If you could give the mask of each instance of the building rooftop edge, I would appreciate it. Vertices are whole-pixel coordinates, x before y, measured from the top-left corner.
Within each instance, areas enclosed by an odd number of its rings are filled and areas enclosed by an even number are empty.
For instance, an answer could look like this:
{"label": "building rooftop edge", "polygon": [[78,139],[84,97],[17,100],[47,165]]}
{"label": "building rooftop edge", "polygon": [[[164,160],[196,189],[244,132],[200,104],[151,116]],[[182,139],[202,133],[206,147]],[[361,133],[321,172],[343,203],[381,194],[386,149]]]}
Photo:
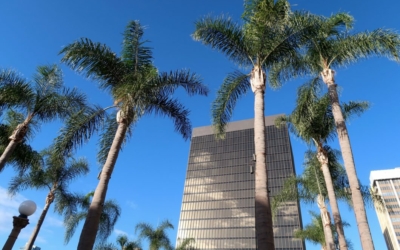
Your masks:
{"label": "building rooftop edge", "polygon": [[393,169],[379,170],[375,170],[370,172],[370,185],[373,186],[374,182],[377,180],[391,179],[396,178],[400,178],[400,167],[397,167]]}
{"label": "building rooftop edge", "polygon": [[[227,132],[235,131],[239,130],[248,129],[254,128],[254,119],[246,119],[248,120],[243,120],[231,122],[227,124],[226,131]],[[201,136],[214,134],[213,126],[211,125],[209,126],[205,126],[193,128],[192,135],[192,137],[196,137]],[[266,126],[270,126],[275,124],[275,120],[277,117],[285,115],[286,114],[275,114],[277,115],[266,116],[265,119],[265,124]]]}

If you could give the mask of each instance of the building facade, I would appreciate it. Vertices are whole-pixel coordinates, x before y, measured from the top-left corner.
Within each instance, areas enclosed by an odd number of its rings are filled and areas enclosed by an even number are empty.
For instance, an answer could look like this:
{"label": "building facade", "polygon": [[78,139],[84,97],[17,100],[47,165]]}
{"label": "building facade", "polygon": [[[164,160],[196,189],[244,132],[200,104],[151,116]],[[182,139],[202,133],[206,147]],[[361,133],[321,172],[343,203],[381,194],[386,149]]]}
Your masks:
{"label": "building facade", "polygon": [[[253,156],[254,152],[254,133],[253,126],[254,122],[252,119],[230,123],[227,127],[225,140],[216,140],[211,126],[194,128],[192,138],[178,229],[177,244],[181,239],[190,238],[195,238],[194,248],[198,250],[209,249],[215,250],[224,249],[256,250],[254,185],[255,181]],[[280,191],[286,178],[295,174],[291,146],[287,128],[285,127],[279,129],[274,126],[274,121],[277,116],[265,117],[266,125],[266,137],[268,177],[270,198]],[[293,237],[294,230],[301,228],[300,208],[298,202],[288,202],[277,211],[274,221],[274,229],[275,249],[286,250],[305,250],[304,242]]]}
{"label": "building facade", "polygon": [[389,250],[396,250],[400,249],[400,168],[395,168],[395,169],[371,171],[370,176],[370,183],[372,188],[377,194],[381,195],[385,209],[382,209],[379,205],[375,204],[375,208],[384,238],[386,243]]}

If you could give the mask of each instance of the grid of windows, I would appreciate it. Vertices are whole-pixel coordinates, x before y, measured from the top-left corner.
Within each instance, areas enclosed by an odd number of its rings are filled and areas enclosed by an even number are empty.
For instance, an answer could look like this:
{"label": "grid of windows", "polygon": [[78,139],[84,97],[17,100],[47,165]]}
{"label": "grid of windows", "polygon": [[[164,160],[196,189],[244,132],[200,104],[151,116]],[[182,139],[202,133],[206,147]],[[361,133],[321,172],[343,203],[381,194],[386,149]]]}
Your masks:
{"label": "grid of windows", "polygon": [[[218,250],[223,249],[230,249],[253,250],[257,249],[255,237],[254,180],[253,168],[254,138],[253,128],[227,132],[225,140],[216,140],[213,134],[192,137],[192,139],[178,230],[178,239],[191,238],[195,239],[194,247],[199,250],[208,249]],[[287,128],[278,129],[273,126],[266,126],[267,146],[267,161],[270,197],[274,196],[282,188],[284,180],[289,176],[294,174],[294,169],[291,148]],[[304,249],[304,242],[293,238],[293,231],[301,227],[301,222],[299,214],[299,207],[297,202],[290,202],[278,210],[274,223],[275,249],[298,250]]]}

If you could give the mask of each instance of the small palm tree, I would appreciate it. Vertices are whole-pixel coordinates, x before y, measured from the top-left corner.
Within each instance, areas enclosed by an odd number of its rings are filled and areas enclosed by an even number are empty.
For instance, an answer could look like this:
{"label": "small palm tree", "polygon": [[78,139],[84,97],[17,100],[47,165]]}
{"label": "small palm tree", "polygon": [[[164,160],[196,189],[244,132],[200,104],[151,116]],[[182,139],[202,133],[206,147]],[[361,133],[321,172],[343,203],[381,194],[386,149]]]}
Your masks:
{"label": "small palm tree", "polygon": [[138,235],[139,240],[143,239],[147,239],[148,240],[150,244],[149,246],[149,250],[158,250],[162,249],[169,250],[174,248],[171,245],[170,241],[166,233],[166,229],[170,228],[170,230],[174,228],[172,224],[167,220],[165,220],[155,229],[150,225],[146,223],[140,223],[136,225],[135,232],[139,232],[139,237]]}
{"label": "small palm tree", "polygon": [[[329,162],[328,153],[330,149],[327,142],[334,137],[335,128],[335,124],[330,103],[329,96],[325,95],[319,98],[319,79],[318,77],[299,88],[297,101],[295,110],[288,116],[282,116],[275,120],[278,127],[283,123],[289,125],[290,131],[310,145],[314,145],[318,152],[317,157],[320,163],[320,167],[323,173],[330,204],[339,238],[340,248],[344,250],[347,249],[341,218],[336,198],[333,184],[328,164]],[[368,103],[364,102],[351,102],[348,104],[342,104],[343,112],[347,118],[353,114],[360,114],[368,107]]]}
{"label": "small palm tree", "polygon": [[[86,219],[91,202],[91,198],[94,196],[94,192],[91,192],[85,195],[71,195],[67,197],[61,202],[57,203],[56,209],[59,213],[64,215],[65,236],[64,239],[66,245],[73,236],[80,222]],[[112,200],[107,200],[104,205],[100,219],[100,223],[98,229],[96,233],[96,239],[101,245],[105,242],[112,233],[115,225],[122,211],[116,201]]]}
{"label": "small palm tree", "polygon": [[33,124],[39,125],[43,122],[50,122],[58,118],[64,119],[78,110],[82,109],[85,105],[85,96],[77,92],[77,90],[71,90],[63,87],[62,74],[61,70],[55,65],[50,65],[46,66],[39,66],[36,73],[33,78],[33,83],[30,82],[19,76],[16,72],[10,71],[0,71],[0,107],[15,107],[24,112],[24,118],[22,122],[17,125],[13,132],[9,136],[10,141],[0,157],[0,171],[3,169],[6,163],[10,158],[18,144],[23,141],[32,128]]}
{"label": "small palm tree", "polygon": [[27,249],[31,249],[41,228],[51,204],[55,202],[56,204],[62,201],[64,197],[69,195],[68,191],[67,191],[69,183],[76,178],[89,172],[88,164],[86,160],[69,158],[65,159],[52,154],[51,150],[47,150],[42,153],[43,157],[43,164],[38,166],[31,168],[29,172],[22,175],[17,176],[12,179],[9,187],[9,191],[11,194],[15,194],[20,191],[30,188],[41,189],[48,189],[49,191],[46,197],[45,205],[35,228],[27,244]]}
{"label": "small palm tree", "polygon": [[[83,250],[92,249],[94,242],[109,182],[123,143],[126,139],[131,127],[144,115],[153,113],[170,117],[174,121],[176,130],[182,134],[185,139],[190,138],[191,132],[191,125],[188,117],[189,111],[177,100],[171,96],[177,88],[181,87],[190,95],[205,95],[209,92],[197,75],[187,70],[180,70],[173,72],[159,72],[152,63],[152,56],[151,49],[146,46],[147,41],[143,39],[144,29],[138,21],[130,21],[127,26],[124,33],[123,46],[121,57],[119,57],[105,45],[93,42],[85,38],[68,45],[60,52],[63,56],[62,61],[72,68],[99,82],[100,88],[109,91],[114,101],[112,107],[118,108],[117,121],[109,119],[101,141],[100,162],[104,162],[99,183],[97,187],[79,240],[78,249]],[[96,109],[92,112],[85,110],[73,117],[62,133],[66,136],[59,142],[60,152],[65,153],[72,149],[73,142],[80,144],[90,137],[92,133],[101,128],[105,109]]]}
{"label": "small palm tree", "polygon": [[[312,218],[312,220],[311,224],[308,224],[304,229],[300,229],[295,232],[295,237],[303,240],[307,240],[312,242],[313,244],[317,244],[321,245],[323,250],[327,250],[328,249],[324,236],[323,231],[324,225],[323,227],[323,222],[321,218],[321,216],[314,212],[311,211],[309,212]],[[349,249],[353,249],[351,242],[351,241],[346,239],[346,245],[347,245]],[[335,249],[340,249],[339,246],[338,241],[336,236],[335,238]],[[332,232],[333,231],[335,236],[337,235],[333,226],[332,228]],[[343,223],[344,226],[349,226],[349,224],[344,222]]]}
{"label": "small palm tree", "polygon": [[257,177],[255,181],[256,236],[258,249],[274,249],[273,227],[270,203],[267,190],[268,185],[266,159],[264,107],[264,98],[266,85],[267,73],[281,62],[290,62],[294,58],[298,57],[298,49],[301,45],[305,34],[313,31],[313,21],[308,14],[295,12],[291,12],[288,0],[247,0],[245,4],[245,11],[243,15],[244,25],[237,24],[225,16],[213,18],[207,17],[196,22],[196,29],[193,35],[194,39],[223,53],[232,61],[242,67],[251,68],[251,72],[247,74],[237,71],[229,74],[222,84],[212,105],[212,115],[213,123],[217,136],[223,137],[226,125],[230,119],[238,99],[250,90],[254,93],[254,129],[256,164],[255,169]]}
{"label": "small palm tree", "polygon": [[95,248],[95,250],[142,250],[142,249],[139,242],[137,241],[129,241],[127,236],[125,235],[118,235],[118,236],[116,240],[120,248],[119,248],[115,245],[111,243],[106,243],[98,245]]}
{"label": "small palm tree", "polygon": [[274,79],[283,80],[300,74],[309,73],[318,75],[327,86],[332,108],[332,112],[334,119],[344,163],[349,180],[356,219],[363,250],[369,250],[374,249],[373,243],[357,176],[349,137],[343,113],[341,108],[337,91],[337,84],[334,78],[335,73],[334,68],[347,67],[348,65],[372,56],[384,56],[399,61],[400,38],[399,34],[389,30],[379,29],[369,32],[362,32],[353,34],[348,31],[353,25],[353,17],[345,13],[337,13],[328,18],[320,17],[317,32],[312,34],[308,39],[307,50],[306,54],[302,60],[295,62],[281,64],[276,70],[277,74],[274,75]]}
{"label": "small palm tree", "polygon": [[[329,198],[324,178],[324,175],[320,167],[320,163],[317,157],[317,152],[307,151],[305,155],[305,168],[303,172],[300,176],[292,176],[286,180],[280,193],[275,196],[272,203],[274,213],[283,202],[300,200],[306,203],[312,204],[317,202],[323,220],[325,225],[330,225],[330,217],[325,205],[324,201]],[[337,200],[341,200],[348,204],[350,208],[353,208],[353,204],[351,198],[351,194],[348,192],[350,184],[345,171],[338,161],[339,152],[333,150],[326,146],[325,149],[328,154],[328,165],[336,197]],[[375,201],[381,204],[380,199],[369,192],[369,187],[360,185],[363,197],[364,203],[371,203]],[[325,238],[328,245],[332,250],[333,238],[329,235],[334,235],[331,233]],[[329,233],[330,229],[326,227],[325,234]]]}
{"label": "small palm tree", "polygon": [[188,238],[182,239],[178,238],[178,244],[175,249],[176,250],[191,250],[196,249],[190,245],[195,242],[195,239],[193,238]]}

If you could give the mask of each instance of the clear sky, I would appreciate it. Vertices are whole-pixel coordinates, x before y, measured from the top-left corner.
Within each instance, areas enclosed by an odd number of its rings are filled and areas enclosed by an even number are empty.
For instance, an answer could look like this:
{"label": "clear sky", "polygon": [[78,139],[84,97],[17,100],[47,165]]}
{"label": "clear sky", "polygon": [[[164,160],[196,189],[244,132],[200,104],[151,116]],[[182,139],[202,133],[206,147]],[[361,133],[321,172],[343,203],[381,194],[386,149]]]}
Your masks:
{"label": "clear sky", "polygon": [[[20,72],[29,79],[39,64],[60,63],[59,51],[66,45],[82,37],[107,44],[118,54],[121,49],[122,33],[129,20],[138,20],[147,27],[145,35],[154,51],[154,63],[160,71],[166,71],[186,68],[200,74],[211,91],[209,97],[187,97],[179,91],[178,96],[191,111],[190,117],[194,127],[210,125],[210,105],[223,78],[237,67],[221,54],[192,40],[190,35],[194,30],[194,21],[205,15],[227,14],[238,21],[243,10],[243,0],[168,0],[121,0],[117,1],[95,0],[78,1],[18,0],[16,1],[0,1],[0,68],[11,68]],[[148,115],[139,122],[129,143],[120,155],[109,186],[107,199],[117,199],[122,209],[122,214],[109,241],[114,242],[117,234],[124,231],[130,238],[135,239],[134,228],[138,222],[147,222],[155,225],[168,218],[176,228],[178,224],[186,167],[190,142],[184,140],[174,131],[172,122],[167,119]],[[400,118],[398,98],[399,92],[400,65],[386,59],[374,58],[337,70],[336,80],[341,87],[341,100],[367,100],[373,105],[362,117],[351,120],[349,128],[359,178],[363,184],[369,184],[369,174],[371,170],[387,169],[399,166],[399,128]],[[382,27],[400,31],[399,2],[394,0],[366,1],[325,0],[291,0],[294,10],[308,10],[316,14],[328,15],[340,11],[350,12],[355,18],[355,31],[371,30]],[[25,244],[38,218],[45,201],[46,191],[24,191],[11,200],[7,196],[5,189],[14,172],[11,167],[0,173],[0,245],[4,243],[11,229],[13,215],[17,215],[18,204],[25,199],[33,199],[40,208],[30,219],[31,224],[22,231],[14,249]],[[63,244],[62,218],[50,211],[35,244],[45,249],[76,249],[81,227],[77,228],[75,236],[67,246]],[[290,113],[294,107],[296,90],[303,80],[287,82],[281,89],[273,91],[268,89],[266,95],[266,115]],[[95,189],[99,166],[96,161],[97,138],[94,138],[77,152],[76,156],[84,156],[90,161],[91,171],[89,175],[74,182],[70,190],[86,193]],[[112,103],[109,95],[98,90],[95,82],[89,81],[62,65],[66,86],[79,88],[87,94],[92,103],[108,106]],[[44,126],[31,142],[35,149],[40,150],[48,146],[56,135],[61,123]],[[361,249],[354,214],[345,206],[340,206],[344,220],[352,225],[344,231],[354,244],[354,249]],[[238,103],[233,120],[253,118],[253,96],[249,94]],[[374,209],[368,208],[368,217],[376,249],[384,249],[385,245]],[[297,174],[301,173],[304,153],[308,147],[299,140],[291,137]],[[304,225],[308,222],[307,210],[314,207],[302,206]],[[173,242],[176,236],[176,230],[171,230],[169,234]],[[307,249],[320,249],[319,247],[307,244]],[[339,148],[337,142],[333,142],[332,147]],[[143,248],[147,249],[147,244],[143,241]]]}

